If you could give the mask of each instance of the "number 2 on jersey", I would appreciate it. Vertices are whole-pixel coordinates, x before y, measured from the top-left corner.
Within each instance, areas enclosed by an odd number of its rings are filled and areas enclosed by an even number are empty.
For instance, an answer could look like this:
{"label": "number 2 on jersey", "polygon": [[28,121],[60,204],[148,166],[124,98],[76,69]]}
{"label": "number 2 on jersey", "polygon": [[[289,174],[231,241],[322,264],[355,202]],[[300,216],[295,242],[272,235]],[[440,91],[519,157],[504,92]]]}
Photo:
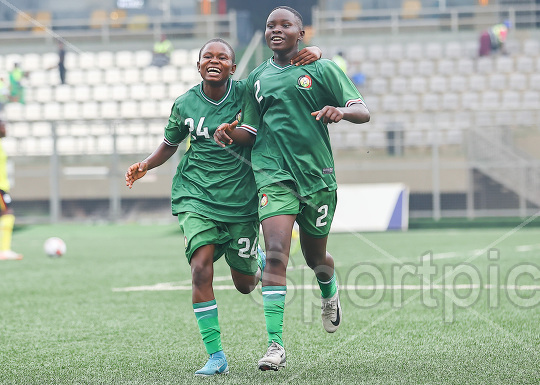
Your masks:
{"label": "number 2 on jersey", "polygon": [[260,80],[258,80],[254,83],[255,89],[255,97],[258,103],[260,103],[263,98],[263,96],[259,95],[260,93],[261,87]]}

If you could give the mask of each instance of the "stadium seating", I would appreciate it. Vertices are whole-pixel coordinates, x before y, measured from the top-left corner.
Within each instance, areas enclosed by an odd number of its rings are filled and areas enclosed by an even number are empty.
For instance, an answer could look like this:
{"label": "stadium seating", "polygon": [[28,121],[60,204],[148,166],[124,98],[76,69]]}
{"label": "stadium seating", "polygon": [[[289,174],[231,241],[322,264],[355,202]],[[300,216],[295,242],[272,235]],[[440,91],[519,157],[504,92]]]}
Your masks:
{"label": "stadium seating", "polygon": [[[503,124],[493,118],[493,112],[481,116],[482,111],[510,110],[517,112],[513,116],[518,124],[530,124],[535,115],[525,109],[540,110],[540,45],[537,40],[526,39],[509,56],[476,57],[476,45],[470,42],[455,41],[399,44],[395,42],[349,46],[346,51],[350,67],[364,74],[367,82],[359,87],[373,116],[369,131],[353,134],[347,132],[347,126],[338,124],[331,131],[332,139],[337,147],[349,148],[362,145],[385,147],[389,144],[386,137],[387,124],[398,121],[404,131],[403,140],[406,146],[428,146],[434,138],[441,144],[462,145],[465,137],[463,129],[477,122],[484,124]],[[116,119],[125,119],[126,137],[135,136],[122,142],[122,151],[127,151],[130,145],[138,149],[153,150],[140,144],[159,140],[174,100],[201,80],[195,66],[199,50],[178,49],[172,52],[170,65],[161,68],[149,66],[152,56],[150,50],[122,50],[115,52],[107,50],[96,52],[70,52],[66,57],[67,69],[67,85],[60,85],[58,71],[51,69],[58,63],[58,55],[54,53],[37,53],[0,55],[0,71],[5,73],[18,61],[29,74],[26,83],[27,104],[8,103],[5,108],[6,117],[21,128],[7,145],[20,154],[46,152],[51,150],[43,141],[42,128],[33,129],[33,124],[66,120],[69,126],[76,125],[77,118],[96,121],[95,125],[86,125],[85,134],[76,135],[70,130],[65,131],[68,136],[93,136],[93,140],[75,140],[77,148],[102,152],[97,143],[109,143],[100,137],[99,131],[90,132],[97,127],[108,137],[110,122]],[[418,121],[415,116],[424,113],[432,114],[432,121]],[[29,133],[36,139],[24,144],[20,139]],[[440,133],[434,134],[430,128],[436,119]],[[380,120],[383,115],[389,120]]]}

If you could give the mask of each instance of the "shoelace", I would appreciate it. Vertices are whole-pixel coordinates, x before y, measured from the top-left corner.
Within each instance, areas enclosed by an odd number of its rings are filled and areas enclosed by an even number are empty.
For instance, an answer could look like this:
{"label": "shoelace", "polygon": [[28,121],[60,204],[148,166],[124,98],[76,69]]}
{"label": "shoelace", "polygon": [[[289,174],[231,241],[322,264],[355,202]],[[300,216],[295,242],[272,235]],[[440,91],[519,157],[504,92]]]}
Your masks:
{"label": "shoelace", "polygon": [[329,301],[324,303],[323,303],[321,307],[324,313],[326,314],[335,312],[337,309],[337,302],[335,301]]}
{"label": "shoelace", "polygon": [[269,356],[275,353],[280,355],[280,349],[278,345],[276,344],[272,344],[269,348],[265,356]]}

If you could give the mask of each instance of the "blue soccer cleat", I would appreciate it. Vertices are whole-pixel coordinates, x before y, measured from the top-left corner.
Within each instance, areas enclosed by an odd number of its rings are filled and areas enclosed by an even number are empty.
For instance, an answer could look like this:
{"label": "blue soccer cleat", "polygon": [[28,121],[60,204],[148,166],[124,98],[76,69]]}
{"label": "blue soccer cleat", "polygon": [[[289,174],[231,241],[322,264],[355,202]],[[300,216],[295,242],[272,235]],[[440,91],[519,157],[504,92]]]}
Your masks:
{"label": "blue soccer cleat", "polygon": [[266,264],[266,255],[264,251],[262,249],[260,245],[258,245],[257,254],[257,259],[258,265],[261,271],[260,280],[262,283],[262,278],[263,274]]}
{"label": "blue soccer cleat", "polygon": [[196,371],[195,374],[196,376],[207,377],[212,376],[218,374],[229,374],[228,364],[225,355],[223,351],[219,351],[210,355],[208,360],[204,367]]}

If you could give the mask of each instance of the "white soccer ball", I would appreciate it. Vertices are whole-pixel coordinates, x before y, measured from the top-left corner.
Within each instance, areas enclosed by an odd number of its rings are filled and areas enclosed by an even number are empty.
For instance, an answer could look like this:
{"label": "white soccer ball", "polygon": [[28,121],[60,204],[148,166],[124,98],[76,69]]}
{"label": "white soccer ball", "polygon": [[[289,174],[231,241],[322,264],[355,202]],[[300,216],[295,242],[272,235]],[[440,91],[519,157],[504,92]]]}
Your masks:
{"label": "white soccer ball", "polygon": [[48,257],[60,257],[64,255],[66,251],[66,245],[64,241],[60,238],[56,237],[51,237],[46,240],[44,244],[44,250]]}

